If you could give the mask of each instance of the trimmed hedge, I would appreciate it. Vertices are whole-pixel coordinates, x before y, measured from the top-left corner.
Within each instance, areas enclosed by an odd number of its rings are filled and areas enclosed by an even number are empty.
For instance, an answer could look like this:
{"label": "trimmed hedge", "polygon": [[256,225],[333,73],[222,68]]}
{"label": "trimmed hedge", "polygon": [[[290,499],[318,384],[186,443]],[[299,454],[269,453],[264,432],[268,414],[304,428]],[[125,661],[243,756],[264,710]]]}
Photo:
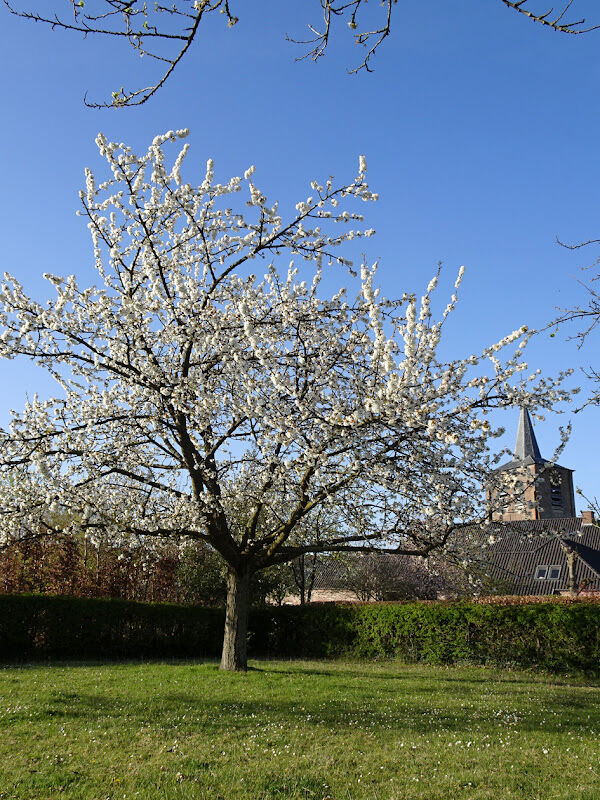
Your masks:
{"label": "trimmed hedge", "polygon": [[[373,659],[393,657],[412,662],[419,661],[433,664],[472,663],[539,667],[553,671],[600,672],[600,603],[581,601],[577,602],[534,602],[506,605],[496,603],[458,602],[355,604],[327,604],[258,608],[251,612],[249,630],[250,655],[321,658],[349,656]],[[193,657],[216,657],[220,653],[224,620],[223,611],[204,607],[32,595],[0,595],[0,661],[47,659]]]}
{"label": "trimmed hedge", "polygon": [[434,664],[472,663],[539,667],[553,671],[579,671],[600,672],[600,605],[596,603],[536,603],[512,605],[436,602],[293,607],[254,612],[262,621],[251,644],[260,651],[274,656],[303,657],[325,657],[349,655],[373,659],[393,657],[410,662],[419,661]]}
{"label": "trimmed hedge", "polygon": [[220,641],[223,633],[224,615],[222,610],[161,603],[147,603],[119,600],[36,595],[0,595],[0,661],[22,661],[42,658],[55,659],[116,659],[170,657],[217,656],[220,651]]}

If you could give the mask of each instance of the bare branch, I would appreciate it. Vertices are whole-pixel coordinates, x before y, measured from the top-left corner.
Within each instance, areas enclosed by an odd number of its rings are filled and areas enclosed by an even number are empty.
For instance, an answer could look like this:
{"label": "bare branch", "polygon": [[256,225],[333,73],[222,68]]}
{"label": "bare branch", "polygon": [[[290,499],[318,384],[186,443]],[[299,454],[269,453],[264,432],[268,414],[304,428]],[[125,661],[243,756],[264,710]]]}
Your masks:
{"label": "bare branch", "polygon": [[[578,348],[582,347],[586,342],[588,338],[600,325],[600,292],[593,284],[600,279],[600,256],[590,265],[583,267],[583,271],[595,270],[596,272],[589,281],[578,280],[587,295],[587,305],[581,305],[568,309],[559,309],[560,313],[558,317],[549,324],[548,328],[557,329],[565,324],[578,323],[579,328],[575,334],[568,338],[578,340]],[[597,368],[589,367],[584,373],[594,387],[591,394],[583,405],[576,410],[580,411],[588,405],[600,405],[600,373]],[[589,239],[583,243],[567,244],[557,238],[558,244],[567,249],[572,251],[600,244],[600,239]]]}
{"label": "bare branch", "polygon": [[[88,102],[86,94],[83,101],[90,108],[119,108],[144,104],[165,85],[196,39],[206,15],[217,11],[224,16],[228,26],[233,27],[239,21],[230,8],[230,0],[175,0],[171,5],[147,4],[146,0],[65,0],[72,16],[67,18],[57,13],[18,8],[9,0],[2,0],[11,14],[30,21],[43,23],[52,29],[124,40],[136,53],[162,65],[158,80],[142,88],[128,89],[124,86],[114,91],[109,102]],[[321,25],[307,24],[310,36],[303,38],[287,35],[287,41],[303,46],[305,51],[297,60],[309,59],[317,61],[326,54],[336,23],[344,21],[352,33],[355,44],[363,48],[363,59],[348,73],[355,74],[363,70],[371,72],[373,56],[391,33],[393,8],[398,0],[382,0],[379,8],[375,9],[364,0],[318,0],[324,18]],[[532,0],[499,0],[508,8],[544,26],[561,33],[581,34],[597,30],[600,25],[586,25],[585,19],[566,20],[576,0],[563,0],[557,9],[533,11]],[[57,6],[61,0],[54,0]]]}
{"label": "bare branch", "polygon": [[574,0],[563,1],[557,12],[552,7],[548,10],[540,13],[536,13],[530,10],[529,0],[501,0],[505,6],[545,26],[549,27],[558,32],[577,35],[600,29],[600,25],[590,25],[586,26],[586,20],[584,18],[570,22],[563,22],[564,17],[573,5]]}

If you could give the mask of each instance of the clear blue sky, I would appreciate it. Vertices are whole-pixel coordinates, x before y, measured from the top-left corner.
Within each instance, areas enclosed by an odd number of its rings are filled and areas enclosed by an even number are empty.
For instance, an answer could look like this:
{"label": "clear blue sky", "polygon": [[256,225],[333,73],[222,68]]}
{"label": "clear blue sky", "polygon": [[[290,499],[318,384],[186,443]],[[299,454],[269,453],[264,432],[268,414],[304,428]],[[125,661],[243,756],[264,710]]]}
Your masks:
{"label": "clear blue sky", "polygon": [[[191,183],[201,179],[207,156],[215,158],[218,177],[226,178],[256,164],[256,183],[288,208],[307,195],[311,178],[354,176],[359,153],[367,155],[370,183],[381,199],[368,209],[367,221],[378,233],[364,245],[369,260],[380,259],[379,281],[388,296],[423,290],[439,261],[443,261],[448,292],[460,264],[468,267],[460,303],[449,330],[448,354],[469,355],[523,324],[540,328],[555,315],[555,308],[584,302],[580,268],[594,261],[594,251],[569,252],[556,244],[555,237],[574,242],[599,235],[600,32],[572,38],[546,30],[509,11],[497,0],[398,2],[393,33],[376,57],[374,74],[346,75],[359,56],[343,24],[328,53],[319,63],[293,61],[300,51],[285,41],[285,32],[302,37],[305,22],[318,20],[317,0],[258,0],[250,4],[238,0],[240,23],[228,30],[220,17],[210,23],[166,87],[143,108],[91,111],[82,104],[83,94],[100,101],[124,83],[149,82],[149,64],[113,42],[57,32],[2,14],[2,182],[0,226],[0,268],[16,275],[40,300],[49,293],[41,273],[91,275],[91,253],[86,224],[74,214],[85,165],[99,166],[94,140],[98,131],[142,150],[157,132],[189,126],[192,149],[185,173]],[[543,455],[550,455],[557,441],[556,427],[571,418],[575,430],[560,463],[575,469],[575,482],[589,495],[600,494],[597,478],[599,409],[589,409],[576,415],[556,416],[535,425]],[[528,362],[548,372],[598,363],[598,336],[580,352],[564,331],[555,338],[541,337],[531,346]],[[28,363],[0,361],[0,424],[6,421],[9,408],[21,409],[26,393],[52,394],[52,383]],[[600,22],[598,0],[579,0],[579,10]],[[512,444],[518,413],[503,417]]]}

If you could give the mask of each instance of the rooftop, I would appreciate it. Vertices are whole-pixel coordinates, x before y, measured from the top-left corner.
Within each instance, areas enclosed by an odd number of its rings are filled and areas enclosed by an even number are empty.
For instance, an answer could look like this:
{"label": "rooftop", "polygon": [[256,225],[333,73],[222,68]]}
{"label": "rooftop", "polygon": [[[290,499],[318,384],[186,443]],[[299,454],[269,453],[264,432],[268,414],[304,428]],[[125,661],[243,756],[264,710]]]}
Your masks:
{"label": "rooftop", "polygon": [[500,466],[499,470],[509,470],[533,464],[546,465],[552,463],[541,456],[531,419],[527,408],[521,406],[516,440],[513,454],[514,458],[508,462]]}

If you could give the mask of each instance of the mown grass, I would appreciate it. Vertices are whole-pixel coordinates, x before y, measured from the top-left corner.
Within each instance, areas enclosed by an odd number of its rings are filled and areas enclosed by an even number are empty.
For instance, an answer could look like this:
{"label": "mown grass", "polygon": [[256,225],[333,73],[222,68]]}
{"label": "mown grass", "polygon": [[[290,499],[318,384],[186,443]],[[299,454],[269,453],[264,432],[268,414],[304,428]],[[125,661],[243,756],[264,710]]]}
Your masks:
{"label": "mown grass", "polygon": [[163,798],[200,798],[208,800],[314,800],[456,800],[522,800],[600,799],[600,682],[471,667],[408,666],[395,663],[319,662],[254,662],[247,675],[220,673],[214,663],[148,663],[11,667],[0,670],[0,798],[13,800]]}

